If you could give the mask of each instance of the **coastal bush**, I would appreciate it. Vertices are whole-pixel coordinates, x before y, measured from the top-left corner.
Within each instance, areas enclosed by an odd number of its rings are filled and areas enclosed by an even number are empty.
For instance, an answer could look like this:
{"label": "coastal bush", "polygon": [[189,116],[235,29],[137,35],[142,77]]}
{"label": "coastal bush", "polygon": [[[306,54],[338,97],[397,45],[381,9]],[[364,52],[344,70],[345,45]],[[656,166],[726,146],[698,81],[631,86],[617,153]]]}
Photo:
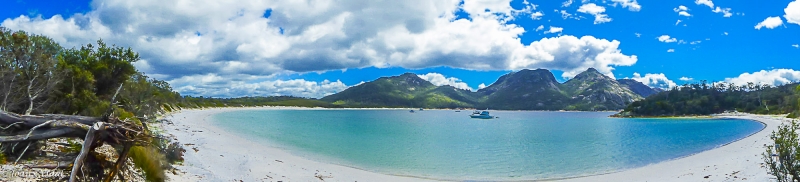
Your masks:
{"label": "coastal bush", "polygon": [[155,182],[165,181],[165,176],[161,161],[165,161],[162,159],[164,158],[162,154],[151,147],[135,146],[130,148],[129,154],[135,166],[143,171],[147,180]]}
{"label": "coastal bush", "polygon": [[776,177],[777,181],[781,182],[800,181],[800,135],[797,133],[800,128],[800,123],[793,121],[790,123],[779,126],[777,130],[773,132],[771,137],[774,142],[774,145],[767,145],[766,152],[762,154],[762,156],[765,162],[768,173]]}
{"label": "coastal bush", "polygon": [[5,154],[2,152],[0,152],[0,164],[5,164],[7,161]]}
{"label": "coastal bush", "polygon": [[734,111],[758,114],[786,114],[797,112],[800,108],[797,104],[800,98],[800,91],[797,91],[798,83],[790,84],[774,87],[770,85],[760,85],[751,83],[739,86],[732,84],[722,84],[718,83],[709,85],[710,84],[689,84],[656,94],[652,95],[645,99],[631,103],[623,110],[633,116],[681,116],[706,115],[720,113],[727,111]]}
{"label": "coastal bush", "polygon": [[[788,116],[790,117],[788,118],[796,118],[800,117],[800,98],[798,98],[797,101],[797,110],[796,110]],[[800,85],[799,85],[795,88],[795,92],[799,95],[800,95]]]}
{"label": "coastal bush", "polygon": [[184,160],[183,155],[186,151],[181,145],[179,142],[172,142],[167,145],[164,150],[165,155],[167,162],[172,163],[170,164],[174,163],[183,162]]}
{"label": "coastal bush", "polygon": [[[62,114],[120,119],[145,128],[143,132],[149,134],[158,128],[147,128],[148,123],[156,122],[157,117],[166,113],[187,108],[278,105],[287,106],[322,107],[340,107],[321,100],[286,96],[268,97],[212,98],[182,96],[173,90],[167,82],[146,76],[143,72],[139,72],[133,64],[140,59],[138,53],[130,49],[106,43],[100,40],[93,44],[87,44],[74,48],[64,48],[48,37],[0,27],[0,110],[10,113],[23,114]],[[163,169],[167,162],[181,161],[184,150],[179,143],[161,142],[157,138],[148,139],[139,138],[141,142],[133,144],[129,156],[137,167],[144,171],[149,181],[164,181]],[[0,143],[0,163],[4,163],[6,159],[16,159],[28,144],[28,142]],[[82,150],[82,144],[68,139],[68,145],[60,148],[61,152],[76,153]],[[14,135],[23,131],[17,127],[5,125],[0,127],[0,136]],[[43,142],[31,142],[30,148],[25,154],[38,154]],[[87,161],[87,165],[98,165],[97,161]]]}

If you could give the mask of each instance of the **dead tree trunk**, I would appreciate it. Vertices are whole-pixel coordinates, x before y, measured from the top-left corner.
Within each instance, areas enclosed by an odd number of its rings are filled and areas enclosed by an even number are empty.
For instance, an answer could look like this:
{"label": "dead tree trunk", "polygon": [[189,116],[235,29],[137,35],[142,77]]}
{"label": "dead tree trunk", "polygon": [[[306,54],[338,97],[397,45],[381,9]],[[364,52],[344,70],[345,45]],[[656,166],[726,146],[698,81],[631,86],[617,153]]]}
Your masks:
{"label": "dead tree trunk", "polygon": [[[123,149],[120,154],[114,166],[108,174],[105,179],[104,182],[111,182],[115,176],[119,174],[119,169],[124,165],[127,160],[127,157],[130,150],[131,146],[130,144],[125,144]],[[120,175],[120,179],[122,179],[122,176]]]}
{"label": "dead tree trunk", "polygon": [[81,168],[86,157],[91,149],[92,145],[95,143],[99,133],[96,132],[100,131],[104,131],[106,126],[104,122],[96,122],[89,130],[86,135],[81,151],[75,160],[70,176],[69,182],[75,182],[77,178],[77,175]]}
{"label": "dead tree trunk", "polygon": [[14,87],[13,86],[14,82],[16,78],[16,76],[12,71],[12,78],[8,85],[7,89],[8,89],[5,94],[4,97],[2,105],[0,105],[0,110],[7,110],[7,106],[8,98]]}
{"label": "dead tree trunk", "polygon": [[[122,167],[127,156],[128,150],[132,145],[147,145],[151,136],[146,132],[144,127],[140,125],[110,117],[104,119],[93,117],[51,114],[34,116],[28,115],[21,115],[0,111],[0,127],[5,128],[10,128],[14,127],[17,131],[29,131],[24,133],[7,136],[0,136],[0,143],[37,141],[51,138],[72,137],[85,138],[81,151],[75,161],[71,172],[70,181],[76,180],[78,172],[80,171],[89,152],[94,150],[94,148],[103,144],[109,144],[113,146],[126,148],[121,153],[116,165],[113,167],[118,168]],[[112,169],[112,174],[108,176],[113,178],[113,174],[118,172],[119,169]]]}
{"label": "dead tree trunk", "polygon": [[33,109],[34,101],[37,96],[38,98],[38,94],[37,93],[35,97],[33,93],[32,95],[32,87],[35,81],[38,77],[38,75],[36,75],[30,80],[26,90],[27,92],[29,103],[28,108],[25,112],[25,115],[30,115]]}

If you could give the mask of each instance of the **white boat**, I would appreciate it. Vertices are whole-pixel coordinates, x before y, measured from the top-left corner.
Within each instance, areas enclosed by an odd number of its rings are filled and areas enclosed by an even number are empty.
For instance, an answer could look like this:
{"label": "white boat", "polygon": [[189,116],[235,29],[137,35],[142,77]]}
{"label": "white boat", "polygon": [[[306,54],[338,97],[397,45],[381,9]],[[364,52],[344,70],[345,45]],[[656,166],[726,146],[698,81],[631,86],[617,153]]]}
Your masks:
{"label": "white boat", "polygon": [[471,118],[486,119],[491,119],[495,117],[493,116],[491,116],[488,111],[482,111],[480,112],[476,111],[471,115],[470,116]]}

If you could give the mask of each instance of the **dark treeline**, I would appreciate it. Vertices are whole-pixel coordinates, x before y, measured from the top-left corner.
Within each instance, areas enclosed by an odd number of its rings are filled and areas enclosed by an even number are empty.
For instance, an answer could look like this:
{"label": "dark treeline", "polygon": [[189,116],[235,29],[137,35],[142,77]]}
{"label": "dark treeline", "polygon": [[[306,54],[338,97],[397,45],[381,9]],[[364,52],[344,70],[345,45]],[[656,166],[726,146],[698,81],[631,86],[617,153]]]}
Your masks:
{"label": "dark treeline", "polygon": [[290,96],[281,96],[259,97],[250,97],[228,98],[217,98],[199,97],[185,96],[175,105],[181,108],[197,108],[220,107],[249,107],[272,106],[290,106],[309,107],[313,107],[336,108],[340,106],[315,99],[306,98]]}
{"label": "dark treeline", "polygon": [[737,85],[729,83],[723,83],[709,84],[703,81],[701,83],[689,84],[674,88],[670,90],[653,95],[643,100],[635,102],[627,106],[618,116],[628,117],[629,116],[682,116],[705,115],[720,113],[727,111],[734,111],[761,114],[784,114],[791,113],[790,117],[796,117],[798,109],[800,88],[796,83],[776,87],[751,83],[744,85]]}

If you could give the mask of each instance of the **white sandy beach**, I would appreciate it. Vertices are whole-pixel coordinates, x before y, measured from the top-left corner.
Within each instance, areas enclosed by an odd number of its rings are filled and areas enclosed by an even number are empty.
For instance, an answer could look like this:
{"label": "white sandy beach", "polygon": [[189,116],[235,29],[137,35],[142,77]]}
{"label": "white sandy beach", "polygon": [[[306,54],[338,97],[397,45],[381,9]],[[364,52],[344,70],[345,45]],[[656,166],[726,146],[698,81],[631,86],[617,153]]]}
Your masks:
{"label": "white sandy beach", "polygon": [[767,125],[764,129],[750,136],[720,147],[678,159],[663,162],[629,170],[609,174],[568,179],[562,181],[639,181],[658,182],[662,181],[666,182],[679,181],[756,181],[761,182],[770,181],[774,181],[767,173],[766,168],[761,167],[763,162],[762,153],[764,153],[766,145],[773,142],[769,137],[774,130],[784,121],[788,122],[788,119],[779,117],[745,114],[747,115],[736,116],[730,115],[717,117],[727,118],[746,119],[759,121]]}
{"label": "white sandy beach", "polygon": [[220,108],[222,109],[185,110],[164,118],[172,121],[173,125],[164,124],[164,129],[177,138],[187,151],[184,156],[185,160],[183,166],[176,167],[181,171],[178,175],[169,174],[170,181],[245,181],[249,182],[254,181],[428,181],[423,179],[388,175],[337,165],[313,161],[293,155],[282,150],[257,143],[251,140],[232,134],[217,127],[210,123],[208,116],[222,112],[245,109],[270,109],[268,108]]}
{"label": "white sandy beach", "polygon": [[[169,174],[171,181],[333,181],[430,181],[430,180],[410,177],[386,175],[348,167],[309,160],[279,149],[263,145],[223,130],[211,124],[208,116],[241,108],[224,108],[220,109],[185,110],[164,118],[172,121],[173,125],[163,124],[163,128],[176,138],[186,149],[184,165],[176,167],[181,171],[176,175]],[[786,119],[767,116],[751,115],[742,116],[719,116],[723,117],[756,120],[767,124],[765,129],[748,137],[721,147],[682,158],[619,172],[600,175],[558,180],[556,181],[771,181],[770,177],[761,165],[765,145],[772,142],[768,136]],[[244,108],[248,109],[270,109],[268,108]]]}

